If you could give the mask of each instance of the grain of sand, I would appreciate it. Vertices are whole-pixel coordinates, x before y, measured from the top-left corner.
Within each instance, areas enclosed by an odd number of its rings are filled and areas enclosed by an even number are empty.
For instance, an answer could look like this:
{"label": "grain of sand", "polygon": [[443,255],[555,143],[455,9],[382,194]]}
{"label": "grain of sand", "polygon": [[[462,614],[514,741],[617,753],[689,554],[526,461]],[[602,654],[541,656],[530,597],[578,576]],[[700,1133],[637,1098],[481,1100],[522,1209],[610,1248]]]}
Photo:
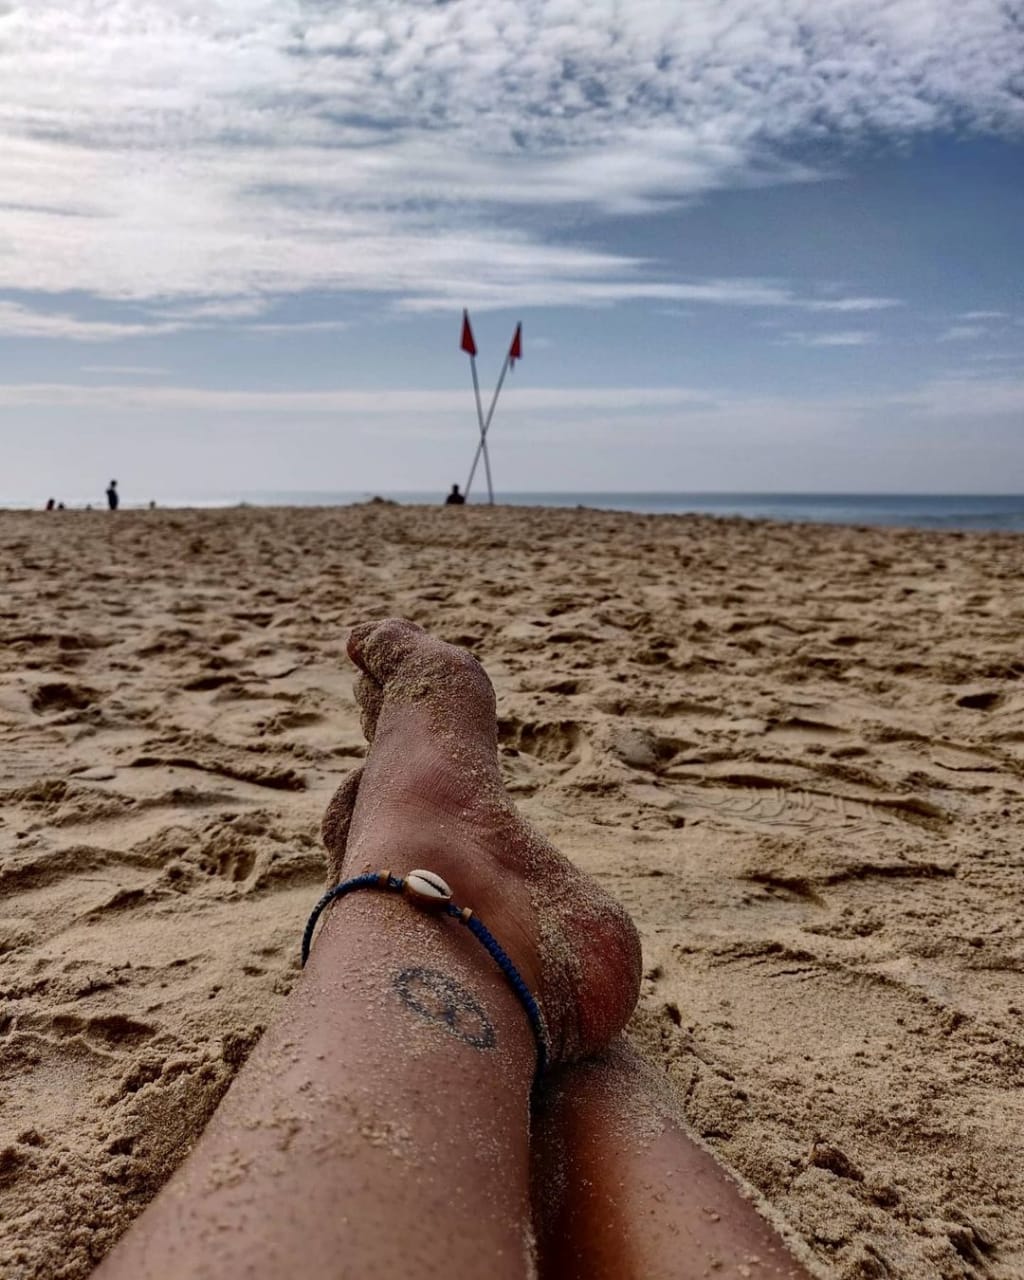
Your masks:
{"label": "grain of sand", "polygon": [[365,751],[343,641],[352,622],[399,613],[475,651],[496,683],[506,781],[525,813],[630,909],[643,935],[646,978],[632,1034],[651,1052],[701,1139],[756,1187],[834,1277],[1024,1277],[1024,898],[1024,660],[1020,538],[527,509],[417,509],[369,506],[334,510],[0,513],[0,790],[0,1274],[7,1280],[80,1280],[180,1162],[295,978],[299,931],[325,874],[317,827],[333,788]]}

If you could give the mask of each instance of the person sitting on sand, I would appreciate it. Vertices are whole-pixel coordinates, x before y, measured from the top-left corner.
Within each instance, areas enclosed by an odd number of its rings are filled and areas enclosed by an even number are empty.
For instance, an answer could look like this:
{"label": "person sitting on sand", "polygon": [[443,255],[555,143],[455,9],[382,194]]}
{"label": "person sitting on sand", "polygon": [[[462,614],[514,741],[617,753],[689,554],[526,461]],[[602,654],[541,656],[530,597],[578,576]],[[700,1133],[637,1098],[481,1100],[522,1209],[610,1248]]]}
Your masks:
{"label": "person sitting on sand", "polygon": [[108,506],[111,511],[117,510],[119,503],[119,495],[117,489],[117,480],[111,480],[106,492]]}
{"label": "person sitting on sand", "polygon": [[465,498],[460,491],[458,484],[453,484],[450,492],[445,499],[445,505],[461,505],[465,503]]}
{"label": "person sitting on sand", "polygon": [[[710,1156],[684,1133],[665,1080],[620,1037],[638,999],[642,959],[637,932],[625,911],[519,816],[501,781],[493,688],[476,658],[399,619],[355,627],[347,651],[361,672],[356,692],[370,746],[363,766],[341,784],[322,822],[331,880],[358,888],[329,907],[303,973],[181,1168],[99,1267],[96,1280],[372,1277],[579,1280],[657,1280],[714,1274],[809,1280],[809,1274]],[[471,915],[444,901],[444,880]],[[417,904],[433,893],[443,908],[432,913]]]}

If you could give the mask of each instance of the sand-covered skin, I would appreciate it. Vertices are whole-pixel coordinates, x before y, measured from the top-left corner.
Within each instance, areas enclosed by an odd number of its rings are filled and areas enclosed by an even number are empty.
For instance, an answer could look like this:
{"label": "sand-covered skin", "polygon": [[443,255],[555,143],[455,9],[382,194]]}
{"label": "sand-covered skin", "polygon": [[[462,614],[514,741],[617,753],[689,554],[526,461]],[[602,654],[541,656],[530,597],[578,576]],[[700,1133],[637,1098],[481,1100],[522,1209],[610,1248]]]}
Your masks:
{"label": "sand-covered skin", "polygon": [[7,1280],[83,1277],[180,1160],[295,977],[300,929],[323,880],[318,824],[338,780],[364,753],[344,640],[353,621],[400,614],[474,650],[496,684],[506,780],[525,813],[632,911],[644,940],[646,979],[634,1031],[662,1064],[698,1134],[758,1189],[836,1277],[1024,1277],[1024,684],[1023,539],[558,511],[369,507],[331,510],[0,514],[0,1274]]}

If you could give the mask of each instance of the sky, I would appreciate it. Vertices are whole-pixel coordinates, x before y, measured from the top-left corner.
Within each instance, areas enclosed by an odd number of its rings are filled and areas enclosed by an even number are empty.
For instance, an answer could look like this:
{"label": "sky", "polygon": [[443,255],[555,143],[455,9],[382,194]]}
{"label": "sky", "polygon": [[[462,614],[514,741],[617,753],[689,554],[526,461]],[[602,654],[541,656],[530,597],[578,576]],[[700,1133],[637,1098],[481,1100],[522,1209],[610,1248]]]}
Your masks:
{"label": "sky", "polygon": [[116,474],[126,502],[240,495],[255,491],[442,491],[467,473],[478,432],[467,357],[458,349],[463,306],[471,311],[486,402],[518,320],[523,324],[523,359],[508,377],[489,437],[498,490],[1024,492],[1024,16],[1006,0],[371,0],[0,0],[0,502],[96,501]]}

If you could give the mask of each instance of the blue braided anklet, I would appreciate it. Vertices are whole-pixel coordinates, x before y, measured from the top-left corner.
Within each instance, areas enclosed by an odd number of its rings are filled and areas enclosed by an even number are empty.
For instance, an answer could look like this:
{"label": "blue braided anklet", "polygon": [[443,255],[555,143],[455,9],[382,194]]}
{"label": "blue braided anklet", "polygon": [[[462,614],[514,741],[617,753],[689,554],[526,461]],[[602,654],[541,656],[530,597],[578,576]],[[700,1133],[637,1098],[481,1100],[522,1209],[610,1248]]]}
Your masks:
{"label": "blue braided anklet", "polygon": [[527,1016],[537,1044],[537,1060],[536,1077],[540,1077],[546,1069],[549,1055],[547,1030],[539,1005],[512,961],[491,933],[469,908],[459,908],[452,900],[452,891],[445,881],[435,873],[416,869],[404,877],[393,876],[390,871],[370,872],[340,883],[323,895],[312,911],[302,936],[301,961],[303,968],[308,959],[317,920],[329,904],[356,890],[371,889],[402,893],[418,906],[436,909],[464,924],[483,945],[504,975]]}

